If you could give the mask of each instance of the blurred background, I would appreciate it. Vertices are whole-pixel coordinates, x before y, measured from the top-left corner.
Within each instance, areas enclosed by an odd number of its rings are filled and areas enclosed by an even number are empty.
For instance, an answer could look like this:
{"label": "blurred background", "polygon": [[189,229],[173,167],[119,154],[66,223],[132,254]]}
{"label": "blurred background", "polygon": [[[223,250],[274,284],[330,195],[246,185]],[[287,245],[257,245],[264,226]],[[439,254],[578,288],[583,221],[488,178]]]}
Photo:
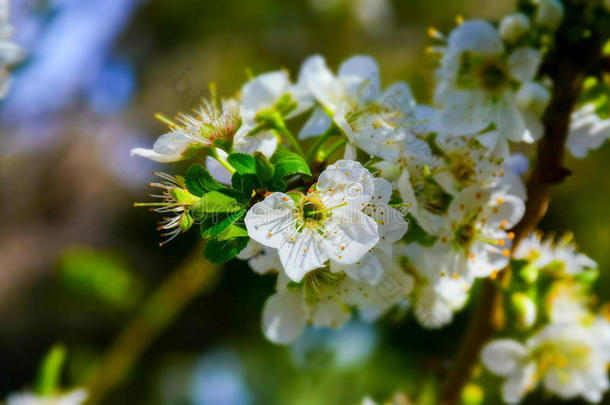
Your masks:
{"label": "blurred background", "polygon": [[[498,19],[515,6],[512,1],[465,0],[457,3],[440,0],[260,0],[256,1],[154,0],[13,0],[11,14],[15,40],[27,51],[27,58],[14,69],[14,81],[8,97],[0,103],[0,191],[2,200],[0,246],[0,397],[32,386],[41,358],[54,343],[64,342],[69,352],[63,383],[74,387],[87,379],[99,359],[142,302],[198,245],[199,235],[195,229],[161,248],[154,213],[132,207],[133,201],[146,201],[152,170],[181,173],[185,165],[159,166],[141,158],[129,158],[130,147],[149,147],[166,128],[152,116],[157,112],[170,116],[195,107],[213,80],[221,95],[233,95],[247,79],[247,69],[255,74],[284,67],[295,75],[301,62],[311,53],[323,54],[332,68],[354,53],[370,54],[378,60],[385,85],[397,80],[409,81],[419,102],[429,102],[433,65],[424,53],[429,25],[448,33],[458,16]],[[289,348],[267,343],[260,330],[261,307],[274,288],[274,278],[257,276],[242,262],[231,262],[211,282],[211,288],[187,304],[140,359],[126,381],[104,398],[101,403],[235,405],[264,404],[354,404],[367,394],[381,400],[402,389],[422,404],[431,402],[466,325],[471,307],[460,313],[452,325],[440,331],[427,331],[397,310],[375,326],[354,321],[338,332],[310,330]],[[573,231],[582,250],[600,263],[599,296],[610,297],[609,255],[610,223],[607,207],[610,190],[610,145],[606,145],[583,160],[568,160],[573,175],[555,191],[550,211],[542,224],[543,230]],[[553,402],[536,393],[526,403]],[[489,392],[485,403],[498,403],[496,393]]]}

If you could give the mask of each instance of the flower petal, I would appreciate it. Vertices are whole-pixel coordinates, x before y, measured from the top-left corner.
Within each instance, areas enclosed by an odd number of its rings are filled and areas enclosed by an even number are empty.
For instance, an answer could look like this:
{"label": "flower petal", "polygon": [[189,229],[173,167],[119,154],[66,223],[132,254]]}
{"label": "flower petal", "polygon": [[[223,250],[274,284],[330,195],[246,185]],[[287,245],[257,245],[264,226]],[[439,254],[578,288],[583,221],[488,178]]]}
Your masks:
{"label": "flower petal", "polygon": [[315,107],[311,115],[301,129],[298,136],[299,139],[306,139],[313,136],[317,136],[324,133],[328,129],[332,123],[331,119],[321,107]]}
{"label": "flower petal", "polygon": [[517,341],[510,339],[499,339],[491,342],[484,347],[481,353],[481,359],[484,365],[493,373],[500,376],[508,376],[514,373],[521,365],[521,360],[527,356],[527,351],[525,347]]}
{"label": "flower petal", "polygon": [[279,292],[268,298],[264,306],[263,311],[262,327],[265,335],[270,341],[280,344],[286,344],[291,342],[301,334],[306,324],[306,315],[304,309],[302,292],[296,289]]}
{"label": "flower petal", "polygon": [[380,83],[379,69],[375,60],[371,56],[357,55],[344,61],[339,68],[338,75],[342,82],[344,83],[347,90],[348,97],[353,100],[356,99],[360,102],[365,102],[375,99],[381,90]]}
{"label": "flower petal", "polygon": [[274,248],[278,248],[296,232],[294,225],[294,202],[289,196],[283,193],[273,193],[260,202],[251,207],[248,211],[245,217],[245,223],[249,236],[254,240],[266,246]]}
{"label": "flower petal", "polygon": [[540,51],[529,47],[522,47],[517,49],[509,56],[508,63],[510,74],[516,79],[522,82],[527,82],[531,80],[536,76],[542,60],[542,55]]}

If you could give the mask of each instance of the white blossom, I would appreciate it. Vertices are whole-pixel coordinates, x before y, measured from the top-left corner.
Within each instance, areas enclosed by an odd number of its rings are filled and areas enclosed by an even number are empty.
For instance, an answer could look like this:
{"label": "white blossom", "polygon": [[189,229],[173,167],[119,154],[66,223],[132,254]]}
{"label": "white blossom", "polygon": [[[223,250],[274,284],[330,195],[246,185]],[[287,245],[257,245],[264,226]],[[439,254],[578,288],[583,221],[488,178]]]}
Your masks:
{"label": "white blossom", "polygon": [[437,72],[438,80],[435,91],[435,102],[440,109],[441,123],[449,130],[456,134],[475,134],[491,126],[497,130],[500,136],[512,141],[533,141],[541,136],[541,126],[536,116],[520,110],[516,102],[514,87],[533,80],[537,73],[541,60],[541,52],[532,48],[521,47],[506,55],[502,41],[496,29],[489,23],[478,20],[470,20],[460,25],[452,31],[447,41],[447,46],[443,53],[441,66]]}
{"label": "white blossom", "polygon": [[331,267],[332,272],[344,271],[354,279],[375,284],[381,279],[385,269],[389,269],[392,265],[392,256],[393,244],[402,238],[406,232],[408,225],[399,211],[389,205],[392,192],[392,185],[383,178],[374,178],[374,193],[369,203],[364,207],[363,212],[374,220],[378,226],[379,241],[372,250],[367,253],[354,264],[344,264],[331,260]]}
{"label": "white blossom", "polygon": [[[349,277],[344,273],[334,273],[325,268],[321,268],[308,273],[298,285],[280,272],[277,282],[277,292],[268,299],[264,306],[262,326],[265,336],[273,342],[283,344],[290,343],[300,335],[306,325],[310,324],[316,327],[328,327],[337,329],[344,325],[351,317],[351,308],[358,308],[367,320],[374,320],[394,304],[394,296],[388,296],[377,286],[355,280]],[[402,295],[407,294],[411,286],[406,279],[399,285],[395,295]]]}
{"label": "white blossom", "polygon": [[248,263],[252,270],[259,274],[265,274],[271,272],[279,272],[283,268],[278,254],[277,249],[270,248],[262,245],[257,242],[250,240],[247,246],[237,256],[238,259],[244,260],[248,260]]}
{"label": "white blossom", "polygon": [[354,264],[379,242],[378,223],[362,211],[371,200],[374,194],[374,184],[372,175],[359,163],[355,161],[341,160],[330,166],[321,174],[315,187],[295,201],[290,195],[282,193],[273,193],[252,207],[246,215],[245,222],[250,237],[263,245],[277,249],[286,274],[295,281],[300,281],[307,272],[323,266],[329,258],[340,264]]}
{"label": "white blossom", "polygon": [[543,240],[541,232],[535,232],[522,241],[517,248],[514,254],[515,259],[527,260],[534,266],[539,269],[543,269],[551,267],[559,274],[575,275],[583,272],[585,269],[596,268],[597,263],[584,254],[577,251],[576,246],[573,241],[573,234],[567,233],[555,242],[551,236]]}
{"label": "white blossom", "polygon": [[589,103],[584,105],[572,113],[570,127],[566,146],[570,152],[574,157],[581,158],[586,157],[589,151],[599,148],[610,136],[610,118],[601,119],[597,114],[595,104]]}
{"label": "white blossom", "polygon": [[241,92],[241,101],[240,114],[243,124],[236,133],[233,147],[236,152],[251,154],[256,151],[260,151],[268,157],[274,153],[277,146],[277,137],[268,129],[259,129],[259,114],[274,110],[284,117],[290,118],[312,107],[312,97],[308,90],[302,83],[292,84],[287,72],[280,70],[262,74],[252,79],[243,86]]}
{"label": "white blossom", "polygon": [[443,260],[446,266],[448,275],[452,277],[465,277],[468,281],[475,277],[482,277],[493,276],[508,264],[512,242],[514,234],[508,231],[520,220],[524,213],[525,207],[523,200],[498,188],[492,189],[476,187],[471,187],[464,190],[452,201],[448,211],[448,215],[436,245],[439,252],[445,256]]}
{"label": "white blossom", "polygon": [[443,258],[436,249],[425,248],[415,243],[403,245],[398,248],[397,260],[404,272],[413,278],[414,286],[409,298],[414,310],[415,317],[421,325],[430,329],[437,329],[451,322],[453,318],[453,313],[463,307],[466,302],[471,283],[465,278],[450,276],[444,269]]}
{"label": "white blossom", "polygon": [[502,396],[506,403],[517,403],[540,382],[547,391],[555,394],[565,401],[580,396],[590,402],[600,402],[603,394],[608,388],[607,366],[610,354],[608,347],[610,328],[608,321],[600,317],[589,326],[576,323],[551,323],[527,340],[524,345],[514,340],[504,339],[493,341],[485,346],[482,352],[482,363],[492,372],[506,379],[502,387]]}
{"label": "white blossom", "polygon": [[382,92],[380,83],[379,70],[375,61],[367,56],[354,56],[343,62],[336,77],[330,70],[322,57],[315,55],[305,61],[300,73],[299,82],[305,82],[319,104],[314,110],[311,117],[303,127],[299,135],[301,139],[320,134],[327,130],[333,121],[337,125],[350,142],[372,155],[391,160],[396,157],[405,135],[404,129],[409,121],[415,105],[409,86],[402,82],[395,83]]}
{"label": "white blossom", "polygon": [[[239,105],[235,99],[222,100],[220,107],[214,102],[206,102],[195,111],[195,115],[181,114],[177,117],[179,124],[170,124],[170,132],[160,136],[155,142],[152,149],[138,148],[131,149],[131,156],[138,155],[159,162],[174,162],[183,159],[188,151],[202,147],[213,147],[218,140],[232,142],[235,135],[241,123],[238,113]],[[253,137],[252,143],[258,142],[258,138]]]}

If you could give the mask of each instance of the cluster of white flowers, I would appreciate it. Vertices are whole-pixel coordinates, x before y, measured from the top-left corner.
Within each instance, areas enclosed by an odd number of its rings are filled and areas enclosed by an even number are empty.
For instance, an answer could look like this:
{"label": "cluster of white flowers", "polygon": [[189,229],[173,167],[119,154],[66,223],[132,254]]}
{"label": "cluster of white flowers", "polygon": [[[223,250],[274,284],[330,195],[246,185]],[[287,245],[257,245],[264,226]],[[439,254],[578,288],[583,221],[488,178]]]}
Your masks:
{"label": "cluster of white flowers", "polygon": [[19,61],[22,57],[22,49],[9,40],[13,31],[9,21],[9,6],[10,8],[9,0],[0,0],[0,99],[6,95],[10,84],[10,78],[8,70],[9,66]]}
{"label": "cluster of white flowers", "polygon": [[534,320],[544,318],[544,322],[539,322],[524,343],[511,339],[501,339],[488,343],[482,352],[482,362],[492,373],[505,378],[502,388],[503,399],[508,403],[517,403],[540,383],[548,391],[564,399],[572,399],[580,395],[590,402],[599,402],[603,394],[610,386],[606,370],[610,364],[610,321],[606,314],[600,316],[590,310],[593,302],[586,284],[577,279],[587,271],[596,267],[596,263],[582,253],[577,253],[569,235],[554,243],[550,238],[542,241],[540,234],[535,234],[522,243],[514,254],[516,259],[526,261],[527,265],[552,277],[552,283],[537,306],[526,294],[519,293],[522,298],[520,308],[531,320],[525,327],[536,325]]}
{"label": "cluster of white flowers", "polygon": [[[160,227],[173,237],[189,228],[195,220],[193,212],[224,213],[218,222],[202,220],[202,233],[214,246],[206,257],[220,260],[236,257],[247,261],[257,274],[277,273],[276,291],[264,304],[262,325],[266,338],[277,343],[291,343],[308,326],[339,328],[356,312],[366,320],[375,320],[396,305],[410,304],[418,321],[427,328],[438,328],[452,321],[454,312],[464,307],[475,279],[492,278],[511,263],[515,235],[511,230],[525,214],[526,189],[519,175],[528,169],[525,157],[510,154],[511,143],[537,141],[543,134],[542,118],[551,98],[551,80],[540,71],[543,55],[537,41],[527,41],[528,32],[552,34],[561,25],[564,9],[559,0],[536,0],[533,14],[508,14],[497,27],[480,19],[461,22],[447,37],[433,29],[429,32],[439,44],[431,49],[439,58],[432,106],[417,103],[407,83],[399,82],[383,88],[375,59],[360,55],[349,58],[334,72],[318,54],[305,59],[294,82],[286,71],[274,71],[254,77],[242,87],[240,94],[218,105],[214,98],[192,116],[181,114],[150,150],[137,148],[131,152],[162,162],[178,161],[204,151],[209,172],[199,166],[200,179],[166,177],[160,212],[175,212]],[[570,306],[579,289],[563,288],[570,293],[557,293],[549,299],[549,322],[523,344],[507,339],[490,344],[482,355],[489,370],[508,378],[503,391],[505,401],[516,402],[541,379],[548,389],[566,398],[581,395],[596,401],[607,387],[608,323],[582,305]],[[577,277],[596,265],[590,258],[576,252],[569,238],[543,241],[537,233],[518,246],[513,257],[539,270],[550,269],[563,277]],[[575,156],[583,156],[607,137],[609,125],[590,105],[583,105],[573,116],[568,146]],[[538,307],[526,292],[518,291],[511,296],[521,328],[532,328],[540,318]],[[235,208],[219,210],[205,204],[245,201]]]}
{"label": "cluster of white flowers", "polygon": [[[322,56],[312,56],[305,61],[294,84],[284,71],[265,73],[252,79],[242,87],[241,97],[223,103],[223,109],[208,104],[194,117],[180,115],[181,125],[171,125],[171,133],[161,136],[152,150],[137,149],[132,152],[164,162],[188,157],[190,152],[206,146],[222,162],[227,155],[215,141],[219,139],[232,141],[232,152],[252,153],[260,151],[269,158],[286,138],[284,120],[311,112],[299,131],[299,138],[342,136],[346,143],[345,158],[328,165],[306,189],[270,193],[249,208],[244,220],[251,242],[238,256],[249,261],[259,274],[272,269],[279,273],[277,291],[264,308],[264,332],[272,341],[286,343],[297,337],[306,324],[335,327],[345,324],[353,307],[370,320],[399,302],[410,302],[423,326],[439,327],[451,321],[453,312],[463,306],[475,278],[492,277],[508,264],[513,236],[510,230],[524,214],[525,187],[508,163],[510,141],[533,141],[541,135],[539,117],[549,97],[546,87],[535,80],[541,57],[536,49],[521,47],[507,54],[501,35],[487,22],[472,20],[459,25],[444,42],[435,95],[436,107],[417,105],[407,84],[399,81],[382,91],[378,66],[370,56],[355,56],[342,63],[336,74],[328,68]],[[216,168],[208,165],[213,175],[220,175]],[[356,156],[366,156],[366,161],[359,161]]]}

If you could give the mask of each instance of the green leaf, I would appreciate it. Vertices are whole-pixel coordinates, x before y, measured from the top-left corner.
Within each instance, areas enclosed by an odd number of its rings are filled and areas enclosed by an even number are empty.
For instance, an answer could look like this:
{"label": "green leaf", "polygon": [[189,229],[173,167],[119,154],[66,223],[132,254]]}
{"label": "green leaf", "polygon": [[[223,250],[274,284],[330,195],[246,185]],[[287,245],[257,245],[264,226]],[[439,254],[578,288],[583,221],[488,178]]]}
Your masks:
{"label": "green leaf", "polygon": [[267,189],[270,191],[277,192],[283,192],[286,190],[287,184],[286,182],[280,179],[273,179],[269,181],[267,185]]}
{"label": "green leaf", "polygon": [[262,153],[258,151],[254,153],[254,159],[256,175],[262,185],[273,177],[275,170],[274,166]]}
{"label": "green leaf", "polygon": [[302,174],[311,176],[310,168],[303,158],[297,154],[284,150],[282,150],[275,153],[271,158],[271,162],[275,167],[274,179],[280,179],[297,174]]}
{"label": "green leaf", "polygon": [[236,212],[228,214],[223,214],[209,215],[201,224],[201,234],[203,238],[216,238],[224,232],[245,214],[246,209],[242,209]]}
{"label": "green leaf", "polygon": [[254,187],[256,183],[256,176],[252,174],[245,174],[243,175],[238,172],[233,174],[231,181],[233,187],[241,192],[245,196],[251,196]]}
{"label": "green leaf", "polygon": [[230,225],[224,232],[218,236],[217,240],[222,241],[240,237],[248,237],[248,233],[246,229],[240,226],[236,225]]}
{"label": "green leaf", "polygon": [[[226,191],[231,189],[226,189],[225,192],[217,191],[211,191],[203,195],[201,199],[199,209],[204,213],[230,213],[242,210],[244,207],[235,197],[227,195],[233,193],[226,193]],[[235,189],[230,191],[236,191]]]}
{"label": "green leaf", "polygon": [[249,237],[242,236],[226,240],[211,240],[207,242],[204,252],[204,257],[212,263],[217,264],[223,263],[235,257],[239,252],[245,248],[249,241]]}
{"label": "green leaf", "polygon": [[41,396],[48,396],[59,391],[61,374],[66,355],[66,350],[64,346],[56,344],[49,351],[45,356],[40,366],[36,386],[36,392]]}
{"label": "green leaf", "polygon": [[256,174],[255,165],[255,160],[253,156],[247,154],[241,153],[235,153],[228,156],[227,160],[239,173],[243,175],[248,174]]}
{"label": "green leaf", "polygon": [[188,168],[185,178],[185,183],[187,188],[190,193],[201,198],[206,192],[217,190],[224,187],[213,178],[206,168],[195,163]]}

